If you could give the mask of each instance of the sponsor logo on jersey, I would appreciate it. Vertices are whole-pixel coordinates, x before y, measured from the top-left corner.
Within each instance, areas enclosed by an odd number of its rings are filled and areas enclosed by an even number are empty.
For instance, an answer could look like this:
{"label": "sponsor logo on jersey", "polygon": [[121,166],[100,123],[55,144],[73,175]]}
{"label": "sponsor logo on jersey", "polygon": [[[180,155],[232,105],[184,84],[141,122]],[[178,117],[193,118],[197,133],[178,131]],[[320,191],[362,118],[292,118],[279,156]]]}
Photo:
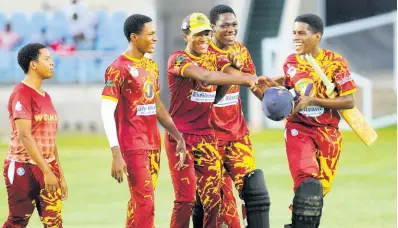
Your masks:
{"label": "sponsor logo on jersey", "polygon": [[209,92],[193,91],[191,95],[191,100],[195,102],[206,102],[206,103],[210,102],[214,102],[216,93],[215,91],[213,92]]}
{"label": "sponsor logo on jersey", "polygon": [[233,93],[225,95],[218,103],[213,106],[217,107],[224,107],[228,106],[235,105],[238,103],[239,99],[239,92],[235,92],[237,93]]}
{"label": "sponsor logo on jersey", "polygon": [[137,108],[137,115],[140,116],[144,116],[155,115],[156,113],[156,104],[147,104],[145,105],[138,105]]}
{"label": "sponsor logo on jersey", "polygon": [[319,106],[309,106],[300,111],[300,113],[309,117],[316,117],[321,116],[324,112],[324,108]]}

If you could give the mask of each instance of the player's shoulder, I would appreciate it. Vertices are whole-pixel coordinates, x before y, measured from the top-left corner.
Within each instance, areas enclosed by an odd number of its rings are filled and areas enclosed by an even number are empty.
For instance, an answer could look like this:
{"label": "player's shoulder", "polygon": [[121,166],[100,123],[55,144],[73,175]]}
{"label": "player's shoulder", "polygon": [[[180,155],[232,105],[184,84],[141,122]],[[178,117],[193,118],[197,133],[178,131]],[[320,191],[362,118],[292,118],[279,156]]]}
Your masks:
{"label": "player's shoulder", "polygon": [[27,85],[22,82],[20,82],[15,86],[10,95],[9,100],[11,100],[15,97],[22,97],[26,98],[31,97],[31,89]]}
{"label": "player's shoulder", "polygon": [[324,58],[325,58],[332,61],[342,62],[346,62],[346,60],[341,54],[334,51],[333,51],[326,49],[322,49],[324,53]]}
{"label": "player's shoulder", "polygon": [[287,57],[285,61],[285,64],[292,64],[297,63],[297,55],[294,53],[293,53],[288,56]]}
{"label": "player's shoulder", "polygon": [[144,61],[146,66],[149,67],[147,66],[157,69],[158,67],[158,66],[155,60],[149,57],[144,56],[143,58],[143,62]]}
{"label": "player's shoulder", "polygon": [[25,84],[26,83],[21,82],[17,84],[14,88],[12,92],[12,94],[28,94],[26,95],[30,94],[30,87]]}
{"label": "player's shoulder", "polygon": [[189,55],[183,50],[177,50],[179,51],[175,51],[172,53],[171,54],[168,61],[168,65],[171,66],[175,65],[179,65],[185,61],[191,59]]}
{"label": "player's shoulder", "polygon": [[176,50],[178,51],[173,51],[175,52],[171,53],[170,58],[176,58],[180,56],[185,56],[183,57],[187,56],[188,58],[188,56],[185,52],[184,50]]}
{"label": "player's shoulder", "polygon": [[244,50],[248,50],[248,49],[243,43],[239,41],[235,41],[233,45],[232,46],[233,49],[236,50],[240,51]]}
{"label": "player's shoulder", "polygon": [[120,70],[124,68],[126,66],[127,62],[127,58],[123,55],[119,55],[115,60],[108,65],[108,69],[111,68],[116,70]]}

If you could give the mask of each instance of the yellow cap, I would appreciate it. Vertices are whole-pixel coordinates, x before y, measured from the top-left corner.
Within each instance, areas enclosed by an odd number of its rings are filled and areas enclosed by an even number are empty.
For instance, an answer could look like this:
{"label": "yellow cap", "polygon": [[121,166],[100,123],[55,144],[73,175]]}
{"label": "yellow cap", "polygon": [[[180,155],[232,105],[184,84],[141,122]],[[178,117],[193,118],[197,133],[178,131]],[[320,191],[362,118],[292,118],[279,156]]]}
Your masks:
{"label": "yellow cap", "polygon": [[189,15],[183,20],[181,28],[184,30],[189,29],[191,32],[196,33],[197,33],[208,30],[210,31],[212,30],[210,21],[209,20],[204,14],[195,12]]}

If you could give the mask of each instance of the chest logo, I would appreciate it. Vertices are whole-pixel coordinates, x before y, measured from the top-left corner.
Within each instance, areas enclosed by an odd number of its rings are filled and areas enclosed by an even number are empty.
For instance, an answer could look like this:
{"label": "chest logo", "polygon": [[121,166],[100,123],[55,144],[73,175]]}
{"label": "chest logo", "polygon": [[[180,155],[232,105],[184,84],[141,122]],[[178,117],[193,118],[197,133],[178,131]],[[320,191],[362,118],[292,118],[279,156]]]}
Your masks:
{"label": "chest logo", "polygon": [[144,85],[143,91],[144,89],[144,95],[146,99],[152,99],[154,97],[155,93],[154,88],[155,90],[153,83],[149,80],[147,80]]}
{"label": "chest logo", "polygon": [[133,77],[135,78],[135,77],[139,76],[139,72],[138,69],[134,68],[136,67],[130,67],[132,66],[128,65],[129,70],[129,74]]}

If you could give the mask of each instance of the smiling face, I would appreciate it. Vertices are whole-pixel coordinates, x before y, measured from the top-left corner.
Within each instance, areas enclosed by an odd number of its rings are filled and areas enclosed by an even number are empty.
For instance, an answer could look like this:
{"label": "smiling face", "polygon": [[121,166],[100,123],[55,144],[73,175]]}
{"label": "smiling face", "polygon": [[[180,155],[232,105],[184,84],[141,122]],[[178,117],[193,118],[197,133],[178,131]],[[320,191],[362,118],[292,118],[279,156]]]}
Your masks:
{"label": "smiling face", "polygon": [[131,36],[131,40],[136,43],[136,46],[139,51],[144,54],[147,53],[153,53],[155,49],[155,46],[158,40],[157,36],[156,35],[156,29],[153,23],[152,22],[148,22],[144,24],[144,26],[139,34],[136,34],[132,33]]}
{"label": "smiling face", "polygon": [[311,28],[307,23],[299,22],[295,22],[294,24],[293,35],[293,39],[294,47],[296,51],[296,53],[300,55],[309,54],[311,53],[318,48],[321,37],[321,33],[313,33],[312,29]]}
{"label": "smiling face", "polygon": [[210,40],[211,36],[211,32],[210,30],[206,30],[198,33],[189,32],[191,33],[187,34],[186,35],[185,33],[184,38],[187,43],[187,47],[190,51],[191,52],[196,55],[206,54],[208,50]]}
{"label": "smiling face", "polygon": [[225,13],[218,15],[216,23],[217,24],[213,27],[214,35],[217,41],[225,47],[227,47],[234,44],[238,31],[238,23],[236,18],[234,14],[232,13]]}

